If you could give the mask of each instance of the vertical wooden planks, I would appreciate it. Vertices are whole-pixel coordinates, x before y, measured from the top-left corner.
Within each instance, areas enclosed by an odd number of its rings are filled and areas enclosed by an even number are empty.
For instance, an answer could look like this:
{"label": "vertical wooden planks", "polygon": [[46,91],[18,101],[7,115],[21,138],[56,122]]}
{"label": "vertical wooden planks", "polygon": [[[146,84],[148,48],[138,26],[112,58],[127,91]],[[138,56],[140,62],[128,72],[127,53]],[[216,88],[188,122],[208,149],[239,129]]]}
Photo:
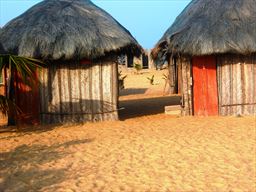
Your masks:
{"label": "vertical wooden planks", "polygon": [[192,78],[192,66],[191,59],[189,58],[187,58],[186,63],[186,74],[187,90],[188,90],[187,95],[187,101],[188,111],[188,115],[192,115],[193,114],[193,110],[192,95],[192,89],[193,85]]}
{"label": "vertical wooden planks", "polygon": [[48,68],[44,68],[40,70],[39,77],[39,86],[40,102],[40,122],[42,123],[46,122],[46,114],[48,107],[48,93],[46,88],[48,83],[48,75],[47,77],[48,72]]}
{"label": "vertical wooden planks", "polygon": [[71,109],[69,110],[73,113],[70,113],[70,122],[80,122],[81,111],[81,107],[80,100],[81,100],[80,95],[80,91],[81,87],[79,87],[79,75],[78,71],[80,70],[79,67],[80,64],[76,63],[79,61],[74,61],[74,63],[73,65],[69,67],[70,82],[70,101],[69,99]]}
{"label": "vertical wooden planks", "polygon": [[91,116],[92,111],[92,107],[90,99],[91,92],[90,87],[91,87],[90,83],[91,69],[91,63],[89,64],[81,64],[80,77],[80,85],[81,93],[80,91],[81,102],[82,120],[84,122],[91,121],[92,119],[92,114]]}
{"label": "vertical wooden planks", "polygon": [[192,115],[192,95],[191,76],[191,61],[189,57],[183,57],[179,58],[179,64],[181,69],[181,73],[179,74],[180,82],[181,82],[180,85],[181,85],[180,89],[182,97],[182,104],[183,106],[182,115]]}
{"label": "vertical wooden planks", "polygon": [[219,63],[218,65],[221,76],[218,77],[219,85],[221,84],[221,92],[219,92],[219,96],[221,111],[221,115],[236,115],[240,114],[245,115],[250,115],[254,113],[255,102],[254,100],[256,95],[254,90],[255,88],[255,77],[256,71],[254,71],[255,65],[254,55],[240,56],[242,55],[228,54],[230,55],[225,55],[219,56]]}
{"label": "vertical wooden planks", "polygon": [[232,88],[231,84],[232,74],[232,60],[226,59],[229,57],[226,55],[222,55],[224,56],[219,56],[217,60],[218,62],[218,68],[220,76],[218,76],[219,92],[219,104],[220,110],[219,110],[221,115],[226,115],[230,113],[230,108],[231,107],[225,106],[229,104],[232,98]]}
{"label": "vertical wooden planks", "polygon": [[70,62],[56,63],[49,65],[48,69],[44,69],[41,75],[40,95],[41,105],[41,121],[44,123],[84,122],[89,121],[114,120],[118,117],[117,111],[118,93],[118,81],[117,66],[114,62],[114,56],[100,61],[96,61],[93,63],[79,63],[75,61]]}
{"label": "vertical wooden planks", "polygon": [[68,122],[68,116],[66,114],[70,112],[70,107],[69,100],[70,102],[69,85],[67,81],[68,79],[68,71],[69,69],[64,65],[59,68],[60,79],[61,87],[60,87],[62,95],[61,93],[60,97],[61,95],[60,111],[62,114],[61,118],[61,122]]}
{"label": "vertical wooden planks", "polygon": [[118,108],[117,109],[118,105],[118,96],[119,92],[118,87],[118,74],[117,57],[115,56],[111,57],[113,58],[109,58],[111,59],[111,63],[110,64],[112,67],[112,74],[109,78],[113,79],[112,80],[112,100],[111,104],[113,109],[111,120],[118,120],[118,110],[117,112]]}
{"label": "vertical wooden planks", "polygon": [[253,110],[251,114],[252,114],[256,115],[256,54],[255,54],[253,55],[252,56],[252,69],[253,67],[252,71],[253,71],[252,79],[251,83],[252,81],[252,90],[251,90],[253,93],[253,104],[254,102],[253,107],[252,111]]}
{"label": "vertical wooden planks", "polygon": [[111,111],[113,111],[112,92],[112,82],[111,78],[109,78],[112,74],[112,70],[113,64],[109,61],[107,61],[103,63],[102,68],[102,76],[104,79],[102,82],[103,87],[102,85],[103,106],[103,112],[104,112],[103,116],[103,120],[108,120],[112,118]]}
{"label": "vertical wooden planks", "polygon": [[[246,56],[245,61],[243,66],[244,68],[242,72],[242,77],[244,78],[243,85],[244,89],[243,90],[243,103],[253,103],[253,82],[251,81],[253,78],[253,72],[252,57],[247,57]],[[244,105],[243,108],[243,114],[246,115],[252,114],[253,112],[252,107],[253,109],[253,105]]]}
{"label": "vertical wooden planks", "polygon": [[[184,66],[185,68],[185,72],[187,72],[186,67],[187,67],[185,64],[185,66],[181,64],[187,63],[186,64],[188,63],[184,60],[185,61],[176,66],[176,78],[177,84],[176,82],[177,86],[177,93],[180,94],[181,94],[182,86],[183,83],[182,80],[183,82],[182,77],[182,71]],[[187,73],[186,76],[187,78]]]}
{"label": "vertical wooden planks", "polygon": [[101,61],[95,61],[93,62],[92,71],[92,85],[91,89],[92,95],[92,100],[91,100],[93,108],[92,113],[93,111],[93,121],[98,121],[102,120],[101,115],[102,114],[101,107],[101,99],[100,95],[101,91],[100,89],[101,79]]}
{"label": "vertical wooden planks", "polygon": [[217,76],[218,92],[218,96],[219,110],[219,114],[223,113],[222,112],[222,106],[221,108],[222,98],[220,97],[222,94],[222,81],[219,80],[222,78],[222,73],[221,68],[220,64],[221,66],[221,57],[217,57],[216,59],[217,63]]}
{"label": "vertical wooden planks", "polygon": [[170,82],[170,94],[175,94],[176,92],[176,71],[175,67],[176,68],[175,66],[176,64],[173,57],[170,57],[169,62],[169,74],[170,80],[169,78]]}
{"label": "vertical wooden planks", "polygon": [[[242,96],[243,91],[242,82],[242,75],[241,75],[243,67],[243,63],[242,58],[241,58],[237,55],[235,56],[234,57],[234,62],[232,66],[234,68],[232,69],[233,71],[232,77],[233,81],[233,103],[236,104],[241,104],[243,103]],[[242,111],[242,105],[237,105],[233,107],[233,114],[243,114]]]}
{"label": "vertical wooden planks", "polygon": [[49,112],[52,113],[51,117],[52,115],[51,121],[52,123],[61,122],[60,111],[60,93],[59,89],[60,89],[58,80],[59,82],[58,74],[59,72],[58,67],[60,66],[56,65],[53,65],[50,69],[50,76],[51,82],[50,80],[51,97],[49,103],[50,101],[50,108]]}

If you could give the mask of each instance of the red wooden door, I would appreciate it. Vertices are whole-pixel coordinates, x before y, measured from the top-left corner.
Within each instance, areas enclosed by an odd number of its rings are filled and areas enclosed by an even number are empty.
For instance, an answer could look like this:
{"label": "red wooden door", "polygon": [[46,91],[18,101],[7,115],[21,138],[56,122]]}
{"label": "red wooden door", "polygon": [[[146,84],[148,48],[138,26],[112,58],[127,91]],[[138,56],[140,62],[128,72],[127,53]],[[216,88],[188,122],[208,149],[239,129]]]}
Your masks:
{"label": "red wooden door", "polygon": [[217,82],[217,73],[216,60],[214,56],[204,56],[202,57],[194,57],[192,61],[193,67],[193,91],[194,111],[194,115],[201,116],[211,116],[218,115],[218,103]]}
{"label": "red wooden door", "polygon": [[40,115],[39,108],[40,101],[39,98],[39,86],[37,74],[35,74],[33,78],[37,80],[32,85],[28,85],[24,84],[20,76],[16,71],[14,74],[14,78],[15,98],[15,102],[19,109],[20,109],[22,113],[18,115],[16,123],[20,124],[24,124],[35,125],[39,124],[39,113]]}

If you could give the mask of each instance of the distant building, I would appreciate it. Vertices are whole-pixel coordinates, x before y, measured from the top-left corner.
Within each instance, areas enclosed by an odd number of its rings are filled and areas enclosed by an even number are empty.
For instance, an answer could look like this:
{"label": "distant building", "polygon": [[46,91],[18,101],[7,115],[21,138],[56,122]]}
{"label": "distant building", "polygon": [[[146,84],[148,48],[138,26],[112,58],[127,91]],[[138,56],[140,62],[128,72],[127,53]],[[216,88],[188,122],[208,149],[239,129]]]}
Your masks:
{"label": "distant building", "polygon": [[119,65],[128,69],[130,68],[134,68],[134,64],[138,64],[142,66],[143,69],[155,69],[155,64],[153,59],[151,59],[151,53],[150,51],[145,49],[141,55],[139,57],[132,54],[127,53],[129,54],[122,55],[118,57],[118,61]]}

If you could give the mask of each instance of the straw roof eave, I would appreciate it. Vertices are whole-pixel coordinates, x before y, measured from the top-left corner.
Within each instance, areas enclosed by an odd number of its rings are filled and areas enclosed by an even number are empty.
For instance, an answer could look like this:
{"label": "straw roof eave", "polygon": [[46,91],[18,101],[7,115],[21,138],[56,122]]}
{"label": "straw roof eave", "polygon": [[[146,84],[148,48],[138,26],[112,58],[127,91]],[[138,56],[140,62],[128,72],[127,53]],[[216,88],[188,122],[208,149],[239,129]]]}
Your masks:
{"label": "straw roof eave", "polygon": [[0,33],[0,41],[8,53],[29,57],[54,60],[62,59],[67,60],[75,58],[84,58],[93,59],[104,56],[110,53],[117,52],[132,52],[134,55],[140,53],[142,49],[141,47],[127,29],[126,29],[105,11],[98,7],[88,0],[78,0],[74,1],[70,0],[60,0],[56,1],[46,0],[29,9],[23,14],[6,24],[2,29]]}
{"label": "straw roof eave", "polygon": [[153,49],[152,55],[155,59],[160,54],[184,54],[194,56],[209,55],[216,54],[233,53],[246,55],[256,52],[256,1],[254,0],[193,0],[176,19],[172,26],[169,28]]}

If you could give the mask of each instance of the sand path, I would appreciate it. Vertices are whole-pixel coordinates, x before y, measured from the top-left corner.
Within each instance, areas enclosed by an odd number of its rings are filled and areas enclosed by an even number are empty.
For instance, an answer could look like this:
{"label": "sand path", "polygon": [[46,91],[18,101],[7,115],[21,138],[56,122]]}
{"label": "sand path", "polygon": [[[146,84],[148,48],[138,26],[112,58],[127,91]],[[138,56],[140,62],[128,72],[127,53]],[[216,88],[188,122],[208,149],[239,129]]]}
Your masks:
{"label": "sand path", "polygon": [[122,121],[88,124],[73,126],[49,127],[47,129],[30,132],[12,132],[2,128],[0,135],[0,191],[11,192],[22,191],[26,192],[33,191],[42,191],[67,192],[72,191],[97,192],[101,191],[105,192],[132,191],[144,192],[191,191],[247,191],[254,192],[256,188],[255,182],[256,178],[256,117],[232,117],[204,118],[188,117],[176,118],[164,115],[154,115]]}

